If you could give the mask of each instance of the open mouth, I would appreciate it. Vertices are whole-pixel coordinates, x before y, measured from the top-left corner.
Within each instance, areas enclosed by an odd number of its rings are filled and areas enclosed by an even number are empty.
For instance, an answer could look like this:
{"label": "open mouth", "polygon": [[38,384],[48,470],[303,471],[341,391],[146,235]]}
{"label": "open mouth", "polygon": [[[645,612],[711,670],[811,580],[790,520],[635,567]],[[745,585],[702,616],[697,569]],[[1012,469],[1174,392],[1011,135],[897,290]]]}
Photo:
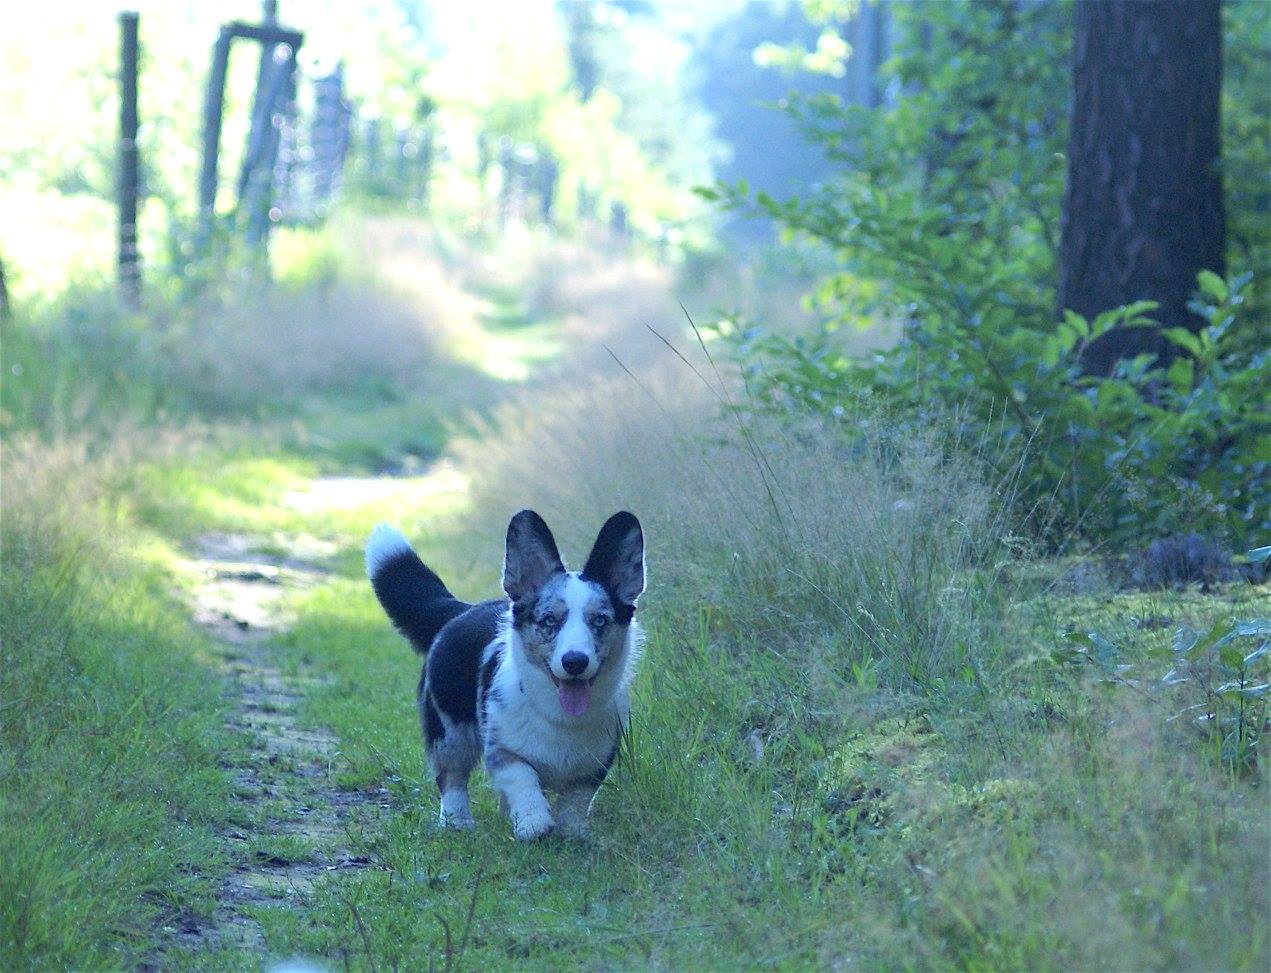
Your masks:
{"label": "open mouth", "polygon": [[589,679],[574,678],[561,679],[549,672],[552,679],[557,688],[559,701],[562,708],[566,713],[572,716],[579,716],[586,712],[590,704],[590,688],[596,677]]}

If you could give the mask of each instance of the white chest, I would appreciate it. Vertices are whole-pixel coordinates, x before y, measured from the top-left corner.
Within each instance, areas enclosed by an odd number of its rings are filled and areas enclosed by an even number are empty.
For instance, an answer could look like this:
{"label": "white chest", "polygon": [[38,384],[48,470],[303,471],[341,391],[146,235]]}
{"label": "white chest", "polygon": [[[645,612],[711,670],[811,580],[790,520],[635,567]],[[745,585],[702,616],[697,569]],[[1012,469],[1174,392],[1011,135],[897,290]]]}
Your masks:
{"label": "white chest", "polygon": [[566,723],[548,718],[532,704],[523,688],[511,686],[499,705],[490,708],[485,739],[495,741],[498,746],[524,759],[535,768],[544,787],[558,790],[604,772],[617,745],[621,724],[626,712],[626,693],[624,689],[597,706],[582,719]]}

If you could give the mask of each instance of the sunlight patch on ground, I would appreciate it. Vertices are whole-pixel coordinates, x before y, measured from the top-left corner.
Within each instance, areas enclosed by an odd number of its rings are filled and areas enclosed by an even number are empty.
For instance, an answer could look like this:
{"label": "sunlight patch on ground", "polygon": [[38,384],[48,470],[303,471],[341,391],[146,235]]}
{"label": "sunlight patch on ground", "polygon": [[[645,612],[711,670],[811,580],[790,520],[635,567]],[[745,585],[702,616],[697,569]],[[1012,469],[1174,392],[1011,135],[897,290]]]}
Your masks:
{"label": "sunlight patch on ground", "polygon": [[382,507],[386,510],[426,508],[436,511],[450,511],[462,505],[466,499],[469,480],[452,462],[440,461],[425,475],[416,477],[325,477],[314,479],[301,488],[289,491],[280,498],[281,505],[304,515],[354,510],[371,506]]}
{"label": "sunlight patch on ground", "polygon": [[442,346],[452,359],[501,381],[522,382],[528,379],[534,366],[559,356],[561,348],[556,336],[558,327],[552,322],[530,323],[521,310],[466,292],[452,281],[436,263],[422,259],[414,253],[388,255],[379,263],[379,276],[405,294],[417,294],[435,302],[438,294],[446,294],[446,314],[438,324]]}
{"label": "sunlight patch on ground", "polygon": [[549,324],[523,326],[514,331],[494,331],[487,326],[490,319],[483,315],[481,325],[456,336],[449,350],[457,359],[501,381],[522,382],[527,381],[534,366],[557,357],[560,352],[560,345],[552,336],[555,329]]}

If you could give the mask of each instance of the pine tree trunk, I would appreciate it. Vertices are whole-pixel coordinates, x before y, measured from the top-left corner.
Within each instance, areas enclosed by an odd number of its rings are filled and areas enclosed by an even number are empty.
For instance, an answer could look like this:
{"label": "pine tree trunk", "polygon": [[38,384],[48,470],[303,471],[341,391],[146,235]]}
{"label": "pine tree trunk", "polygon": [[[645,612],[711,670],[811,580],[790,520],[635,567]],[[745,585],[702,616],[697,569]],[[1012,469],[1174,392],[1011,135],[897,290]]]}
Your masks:
{"label": "pine tree trunk", "polygon": [[[1075,5],[1073,89],[1058,306],[1089,316],[1143,298],[1161,304],[1153,316],[1164,327],[1199,328],[1203,322],[1186,308],[1201,269],[1224,273],[1225,224],[1220,173],[1219,100],[1221,80],[1221,25],[1219,0],[1081,0]],[[1088,374],[1110,374],[1117,360],[1148,352],[1169,356],[1169,344],[1153,329],[1120,329],[1091,344],[1082,364]]]}

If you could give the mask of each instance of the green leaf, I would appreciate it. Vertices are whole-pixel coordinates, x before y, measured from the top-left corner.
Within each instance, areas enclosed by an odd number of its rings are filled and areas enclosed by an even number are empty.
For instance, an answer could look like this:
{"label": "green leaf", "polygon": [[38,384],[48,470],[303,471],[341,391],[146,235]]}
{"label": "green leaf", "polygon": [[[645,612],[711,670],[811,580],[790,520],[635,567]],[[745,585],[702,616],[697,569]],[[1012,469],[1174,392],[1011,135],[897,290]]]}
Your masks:
{"label": "green leaf", "polygon": [[1256,564],[1261,564],[1271,560],[1271,546],[1266,546],[1245,552],[1244,557],[1249,563]]}
{"label": "green leaf", "polygon": [[1194,356],[1199,357],[1201,353],[1201,342],[1193,332],[1181,327],[1163,329],[1162,334],[1175,344],[1183,348]]}
{"label": "green leaf", "polygon": [[1219,659],[1222,664],[1233,670],[1238,670],[1242,668],[1243,662],[1243,655],[1235,646],[1227,644],[1220,647],[1219,652]]}
{"label": "green leaf", "polygon": [[1198,285],[1202,293],[1211,298],[1217,303],[1222,304],[1227,302],[1229,295],[1229,290],[1225,281],[1217,274],[1208,270],[1201,270],[1198,275]]}
{"label": "green leaf", "polygon": [[1265,656],[1271,648],[1271,641],[1266,641],[1257,649],[1245,656],[1243,662],[1246,667],[1257,660]]}
{"label": "green leaf", "polygon": [[1088,633],[1070,633],[1065,636],[1068,640],[1089,646],[1094,649],[1093,660],[1105,669],[1111,669],[1115,664],[1115,660],[1120,654],[1120,649],[1112,642],[1096,630]]}
{"label": "green leaf", "polygon": [[1207,634],[1197,639],[1185,652],[1185,657],[1190,660],[1195,660],[1215,645],[1230,629],[1229,623],[1225,620],[1218,620]]}
{"label": "green leaf", "polygon": [[1259,618],[1238,622],[1233,627],[1232,636],[1266,636],[1271,635],[1271,619],[1263,619]]}
{"label": "green leaf", "polygon": [[1070,327],[1075,333],[1083,338],[1089,336],[1090,332],[1090,325],[1085,317],[1067,308],[1064,312],[1064,323]]}
{"label": "green leaf", "polygon": [[1167,371],[1167,378],[1174,389],[1180,396],[1191,390],[1194,379],[1194,364],[1191,358],[1181,357],[1174,360]]}

